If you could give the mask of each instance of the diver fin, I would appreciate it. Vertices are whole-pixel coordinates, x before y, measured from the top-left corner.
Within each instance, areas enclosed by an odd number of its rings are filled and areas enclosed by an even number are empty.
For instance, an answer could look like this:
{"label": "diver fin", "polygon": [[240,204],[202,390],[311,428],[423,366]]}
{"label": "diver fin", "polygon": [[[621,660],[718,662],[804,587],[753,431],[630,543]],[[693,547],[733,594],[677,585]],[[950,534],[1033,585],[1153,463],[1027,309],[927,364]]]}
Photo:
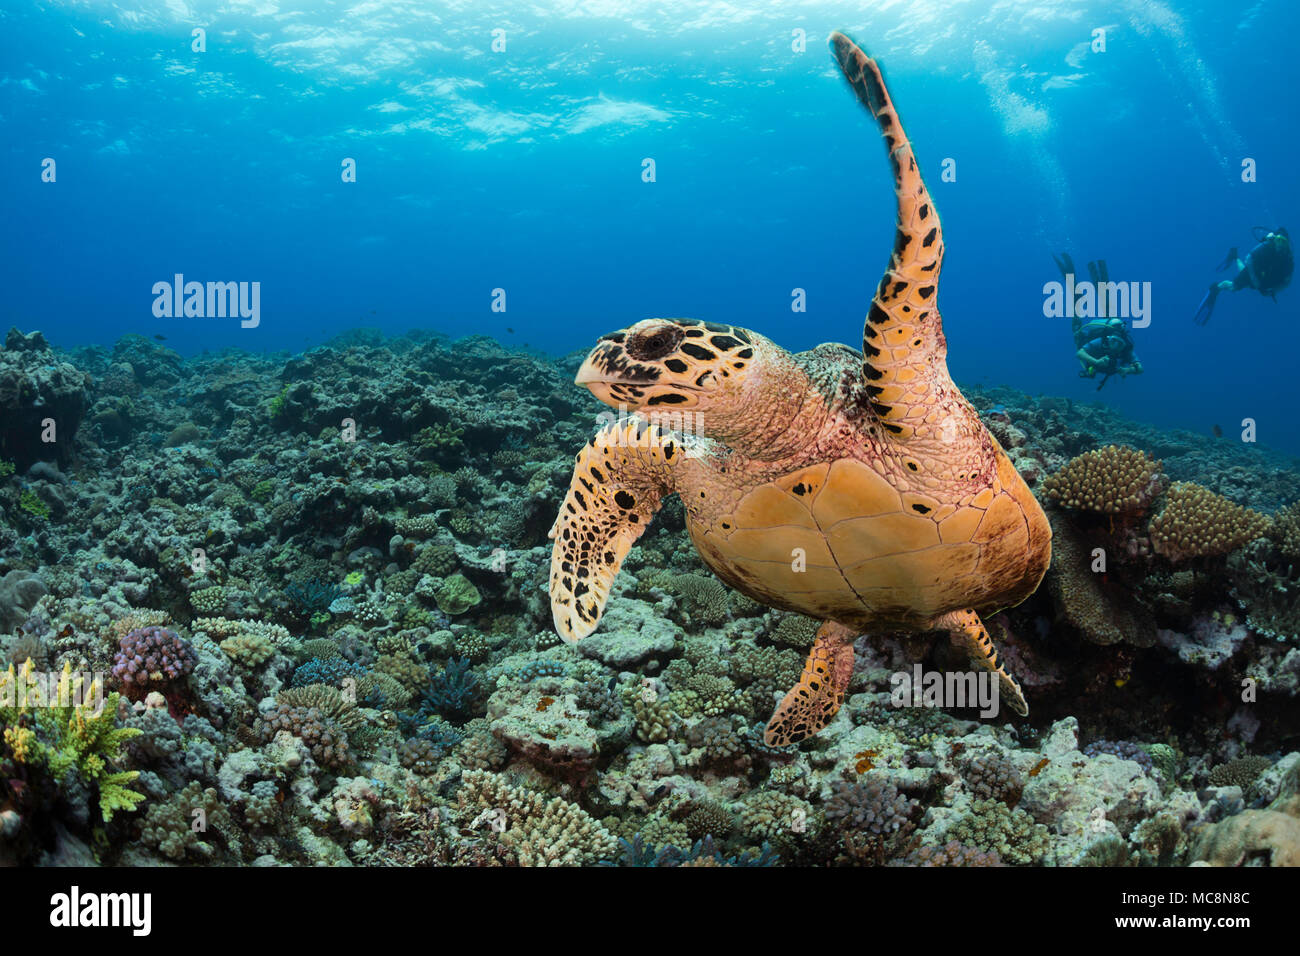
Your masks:
{"label": "diver fin", "polygon": [[1207,324],[1211,316],[1220,290],[1218,284],[1216,283],[1211,285],[1209,289],[1199,305],[1194,317],[1194,322],[1199,325],[1203,325]]}
{"label": "diver fin", "polygon": [[578,455],[570,487],[549,536],[554,539],[549,588],[554,623],[558,634],[567,642],[575,642],[593,632],[601,619],[613,582],[627,553],[649,524],[671,486],[672,471],[683,456],[682,448],[666,433],[636,416],[606,425]]}
{"label": "diver fin", "polygon": [[998,677],[1000,697],[1017,713],[1025,717],[1028,713],[1028,705],[1018,684],[999,663],[997,652],[979,615],[972,609],[943,614],[931,622],[931,626],[948,631],[953,646],[967,651],[973,667],[994,673]]}
{"label": "diver fin", "polygon": [[1234,246],[1229,251],[1227,255],[1221,263],[1216,267],[1216,271],[1224,271],[1230,268],[1238,259],[1238,248]]}
{"label": "diver fin", "polygon": [[1070,275],[1074,274],[1074,266],[1071,256],[1066,252],[1062,252],[1059,258],[1053,253],[1054,261],[1063,279]]}
{"label": "diver fin", "polygon": [[793,744],[817,733],[831,721],[843,703],[853,671],[854,655],[853,643],[859,631],[827,620],[820,627],[798,683],[786,694],[767,724],[763,739],[767,745],[777,747]]}

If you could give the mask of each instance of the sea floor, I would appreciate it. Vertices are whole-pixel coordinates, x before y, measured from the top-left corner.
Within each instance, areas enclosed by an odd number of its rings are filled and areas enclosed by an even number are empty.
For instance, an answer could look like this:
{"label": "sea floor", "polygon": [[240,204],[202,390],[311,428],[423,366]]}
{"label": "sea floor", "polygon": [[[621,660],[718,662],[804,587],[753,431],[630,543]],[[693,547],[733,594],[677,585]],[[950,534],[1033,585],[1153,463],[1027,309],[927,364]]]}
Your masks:
{"label": "sea floor", "polygon": [[[766,746],[762,731],[777,701],[798,679],[818,622],[761,606],[713,578],[687,540],[680,504],[670,500],[626,560],[597,633],[573,646],[556,637],[548,601],[549,531],[570,479],[574,455],[596,430],[603,407],[571,382],[581,355],[558,360],[487,340],[359,330],[303,355],[206,354],[184,360],[160,342],[131,334],[112,347],[51,348],[40,333],[10,332],[0,355],[0,668],[0,832],[0,864],[223,865],[1296,865],[1300,856],[1300,461],[1240,441],[1137,425],[1100,406],[985,387],[965,391],[1052,517],[1055,559],[1040,589],[1019,607],[989,617],[990,632],[1029,701],[1029,716],[942,705],[935,681],[968,667],[940,634],[862,636],[847,700],[828,728],[792,748]],[[937,696],[899,695],[903,674]]]}

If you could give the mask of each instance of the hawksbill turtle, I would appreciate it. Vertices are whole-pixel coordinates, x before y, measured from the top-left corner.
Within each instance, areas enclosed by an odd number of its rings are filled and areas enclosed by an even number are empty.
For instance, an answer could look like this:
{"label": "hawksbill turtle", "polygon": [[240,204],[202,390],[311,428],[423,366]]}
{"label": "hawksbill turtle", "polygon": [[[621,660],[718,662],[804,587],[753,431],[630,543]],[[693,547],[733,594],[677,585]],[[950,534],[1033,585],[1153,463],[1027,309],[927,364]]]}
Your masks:
{"label": "hawksbill turtle", "polygon": [[1025,482],[950,377],[936,292],[944,251],[940,222],[878,66],[844,35],[836,32],[829,41],[842,71],[881,129],[894,175],[898,219],[894,248],[864,323],[862,351],[832,343],[793,355],[756,332],[730,325],[686,319],[647,319],[601,338],[574,379],[608,405],[632,411],[607,425],[578,453],[572,481],[550,534],[554,541],[549,587],[555,628],[563,639],[574,643],[596,629],[621,563],[669,493],[683,502],[687,529],[699,554],[721,580],[761,603],[822,620],[798,684],[785,695],[765,729],[766,743],[782,747],[819,732],[839,710],[852,675],[855,639],[864,632],[947,632],[977,667],[996,673],[1001,698],[1022,716],[1029,710],[1018,685],[1002,666],[980,615],[1020,603],[1035,591],[1050,562],[1051,526]]}

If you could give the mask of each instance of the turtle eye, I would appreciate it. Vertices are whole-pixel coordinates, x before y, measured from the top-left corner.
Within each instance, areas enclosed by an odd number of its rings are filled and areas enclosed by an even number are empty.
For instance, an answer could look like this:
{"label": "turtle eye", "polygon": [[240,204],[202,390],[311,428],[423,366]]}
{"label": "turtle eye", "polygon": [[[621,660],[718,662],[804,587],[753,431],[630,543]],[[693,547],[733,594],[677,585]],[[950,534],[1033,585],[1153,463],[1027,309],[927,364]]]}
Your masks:
{"label": "turtle eye", "polygon": [[660,359],[674,351],[683,339],[685,333],[677,326],[667,326],[651,332],[637,333],[629,338],[625,346],[628,355],[636,361],[650,361]]}

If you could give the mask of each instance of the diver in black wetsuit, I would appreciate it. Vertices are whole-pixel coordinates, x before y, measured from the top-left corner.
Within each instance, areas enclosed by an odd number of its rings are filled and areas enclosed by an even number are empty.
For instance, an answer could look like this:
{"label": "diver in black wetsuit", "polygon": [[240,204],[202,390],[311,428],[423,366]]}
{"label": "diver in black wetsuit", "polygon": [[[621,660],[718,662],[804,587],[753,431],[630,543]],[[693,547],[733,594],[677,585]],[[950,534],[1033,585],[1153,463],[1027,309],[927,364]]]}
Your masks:
{"label": "diver in black wetsuit", "polygon": [[1272,232],[1261,227],[1254,227],[1252,234],[1259,244],[1249,253],[1244,261],[1239,258],[1236,247],[1232,248],[1218,268],[1220,272],[1232,266],[1238,270],[1235,278],[1211,284],[1194,317],[1196,323],[1201,326],[1208,322],[1220,292],[1252,288],[1276,300],[1276,293],[1288,285],[1294,271],[1294,256],[1287,231],[1283,226]]}
{"label": "diver in black wetsuit", "polygon": [[[1134,354],[1134,344],[1122,319],[1104,315],[1104,299],[1098,294],[1098,307],[1103,313],[1097,318],[1084,323],[1078,315],[1072,315],[1071,322],[1077,358],[1082,366],[1080,377],[1095,378],[1098,373],[1104,375],[1096,390],[1102,389],[1111,376],[1117,374],[1124,376],[1142,374],[1144,368]],[[1088,262],[1088,272],[1095,289],[1100,289],[1103,283],[1109,282],[1108,269],[1104,259]],[[1075,273],[1073,261],[1068,253],[1062,253],[1060,257],[1053,257],[1063,278]]]}

